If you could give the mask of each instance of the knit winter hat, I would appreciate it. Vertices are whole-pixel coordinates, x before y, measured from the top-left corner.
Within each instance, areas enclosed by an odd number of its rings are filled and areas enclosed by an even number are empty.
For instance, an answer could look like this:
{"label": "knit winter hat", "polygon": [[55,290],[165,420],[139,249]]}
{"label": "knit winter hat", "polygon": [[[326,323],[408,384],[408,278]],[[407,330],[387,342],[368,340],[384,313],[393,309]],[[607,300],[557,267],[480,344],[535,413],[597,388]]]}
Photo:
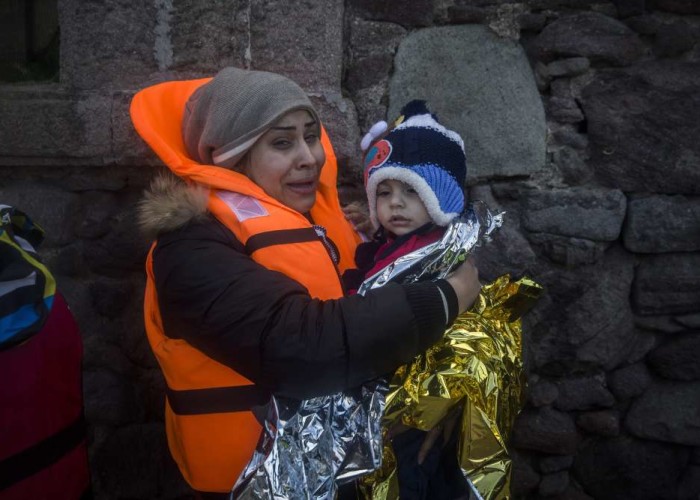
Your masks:
{"label": "knit winter hat", "polygon": [[182,124],[183,139],[189,155],[199,163],[232,168],[270,127],[286,113],[302,109],[308,111],[315,121],[320,124],[319,116],[302,88],[284,76],[272,73],[228,67],[220,71],[212,80],[195,91],[187,102]]}
{"label": "knit winter hat", "polygon": [[408,103],[402,110],[396,126],[382,139],[373,144],[365,156],[364,169],[364,177],[371,219],[377,226],[376,209],[376,190],[379,183],[387,179],[399,180],[411,186],[416,190],[433,222],[440,226],[447,226],[452,219],[463,211],[465,206],[465,199],[462,187],[466,179],[466,161],[463,140],[456,132],[446,129],[427,108],[424,101],[415,100]]}

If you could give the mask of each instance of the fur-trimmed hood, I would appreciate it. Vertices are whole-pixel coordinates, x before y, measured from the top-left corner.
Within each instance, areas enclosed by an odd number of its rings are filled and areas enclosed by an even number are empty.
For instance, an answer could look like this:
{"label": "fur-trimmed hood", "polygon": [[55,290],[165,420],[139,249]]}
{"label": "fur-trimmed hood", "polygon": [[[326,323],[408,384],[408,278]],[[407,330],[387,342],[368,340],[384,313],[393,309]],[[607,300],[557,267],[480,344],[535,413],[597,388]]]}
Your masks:
{"label": "fur-trimmed hood", "polygon": [[208,188],[198,184],[189,184],[171,174],[161,174],[153,180],[149,190],[145,191],[143,199],[139,203],[138,210],[138,223],[141,230],[149,239],[156,239],[159,235],[176,229],[194,220],[202,219],[207,214]]}

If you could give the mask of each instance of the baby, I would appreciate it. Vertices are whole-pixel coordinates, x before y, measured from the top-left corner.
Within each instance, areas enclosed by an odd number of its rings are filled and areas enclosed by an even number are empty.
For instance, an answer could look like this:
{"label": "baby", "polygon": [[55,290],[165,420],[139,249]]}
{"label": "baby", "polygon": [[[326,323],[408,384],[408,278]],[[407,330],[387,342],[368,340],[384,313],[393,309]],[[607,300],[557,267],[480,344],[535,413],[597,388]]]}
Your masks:
{"label": "baby", "polygon": [[[364,160],[364,177],[371,222],[378,228],[372,240],[359,246],[356,253],[356,269],[345,273],[344,278],[347,289],[356,291],[362,281],[372,276],[398,258],[439,240],[443,235],[447,225],[465,209],[465,198],[462,186],[466,179],[466,161],[463,141],[459,135],[440,124],[427,108],[424,101],[411,101],[402,110],[402,115],[393,129],[369,148]],[[428,433],[417,429],[407,429],[393,434],[392,445],[396,456],[400,498],[456,498],[468,495],[469,487],[457,463],[456,442],[454,435],[444,443],[438,442],[427,451],[424,446]],[[448,293],[443,293],[448,324],[455,318],[449,311],[455,307],[449,303],[454,298]]]}

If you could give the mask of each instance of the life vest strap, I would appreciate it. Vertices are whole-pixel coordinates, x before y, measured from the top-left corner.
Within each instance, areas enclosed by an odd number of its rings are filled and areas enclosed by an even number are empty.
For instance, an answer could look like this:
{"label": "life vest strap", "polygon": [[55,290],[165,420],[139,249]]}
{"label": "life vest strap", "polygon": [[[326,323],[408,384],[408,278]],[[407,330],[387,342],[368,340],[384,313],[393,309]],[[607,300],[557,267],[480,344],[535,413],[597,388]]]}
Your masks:
{"label": "life vest strap", "polygon": [[166,392],[169,405],[174,413],[180,415],[196,415],[216,413],[224,413],[249,411],[254,407],[267,403],[270,397],[269,393],[254,385],[243,385],[245,386],[222,387],[202,389],[176,390],[167,387]]}
{"label": "life vest strap", "polygon": [[81,415],[66,427],[45,439],[20,452],[0,460],[0,491],[7,488],[52,465],[78,446],[81,442],[85,442],[85,424],[84,419]]}
{"label": "life vest strap", "polygon": [[320,241],[316,232],[312,227],[304,228],[266,231],[256,234],[250,237],[245,244],[245,252],[249,255],[258,250],[267,247],[275,245],[299,243],[305,242]]}

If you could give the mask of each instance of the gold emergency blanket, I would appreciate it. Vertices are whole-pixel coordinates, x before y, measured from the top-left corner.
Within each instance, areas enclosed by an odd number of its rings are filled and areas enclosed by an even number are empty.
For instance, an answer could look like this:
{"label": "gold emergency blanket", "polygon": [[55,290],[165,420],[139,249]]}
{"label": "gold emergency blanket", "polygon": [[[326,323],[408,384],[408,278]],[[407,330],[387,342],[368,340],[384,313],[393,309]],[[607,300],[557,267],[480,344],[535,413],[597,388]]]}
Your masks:
{"label": "gold emergency blanket", "polygon": [[[532,307],[542,291],[541,286],[526,278],[513,282],[509,275],[504,275],[484,287],[472,310],[460,315],[441,340],[409,364],[399,368],[391,379],[383,424],[385,431],[398,423],[424,430],[434,429],[455,405],[462,405],[458,443],[459,463],[484,500],[509,499],[510,461],[505,443],[522,402],[521,316]],[[389,439],[385,439],[383,464],[380,469],[362,480],[362,490],[365,497],[374,500],[392,500],[398,498],[395,462]]]}

